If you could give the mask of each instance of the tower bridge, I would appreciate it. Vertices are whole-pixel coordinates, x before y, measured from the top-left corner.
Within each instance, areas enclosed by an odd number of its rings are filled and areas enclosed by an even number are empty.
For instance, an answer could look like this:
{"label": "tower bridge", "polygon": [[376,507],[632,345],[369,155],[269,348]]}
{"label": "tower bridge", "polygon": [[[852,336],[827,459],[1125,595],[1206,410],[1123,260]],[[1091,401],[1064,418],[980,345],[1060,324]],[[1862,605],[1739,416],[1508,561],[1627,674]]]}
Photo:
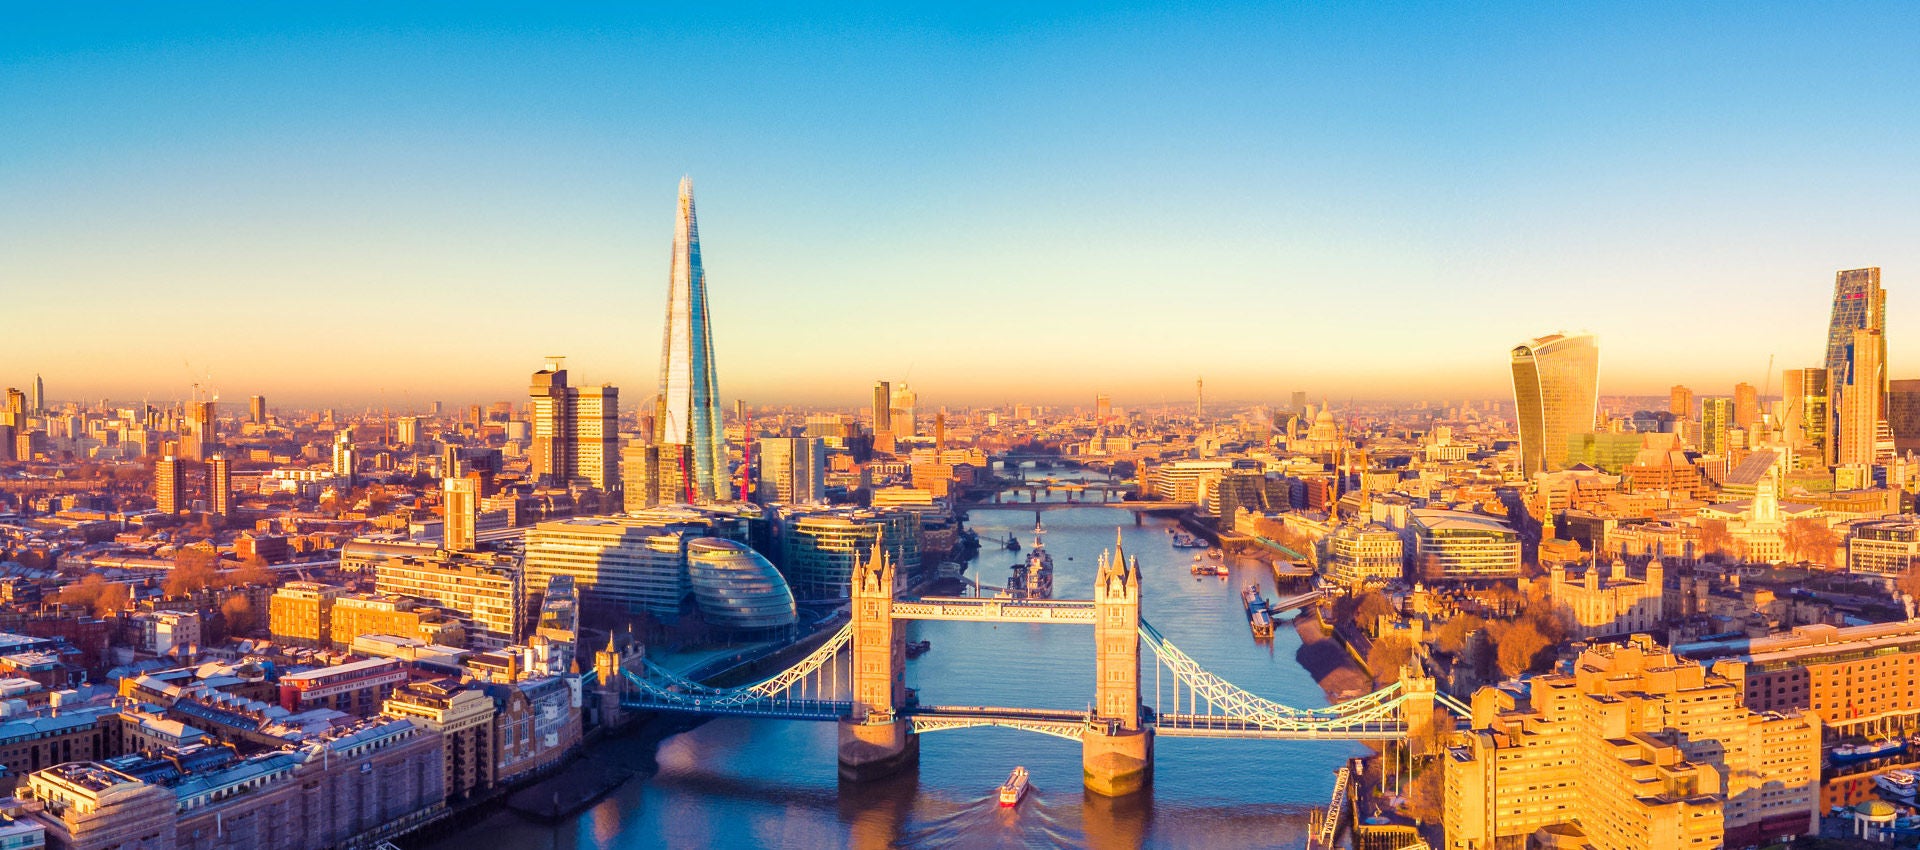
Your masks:
{"label": "tower bridge", "polygon": [[[919,734],[987,726],[1018,729],[1081,743],[1084,783],[1093,792],[1113,797],[1139,791],[1150,780],[1155,736],[1284,740],[1399,740],[1425,731],[1437,706],[1459,713],[1464,707],[1436,692],[1433,680],[1404,668],[1400,680],[1367,695],[1321,708],[1295,708],[1251,693],[1211,673],[1140,618],[1140,567],[1117,545],[1101,556],[1091,600],[1022,600],[968,597],[894,598],[895,567],[879,549],[852,571],[851,621],[792,667],[753,684],[721,689],[690,681],[640,659],[601,658],[601,685],[619,690],[622,709],[831,722],[838,723],[840,776],[856,782],[888,775],[917,762]],[[1092,627],[1095,644],[1095,697],[1086,710],[920,704],[906,688],[904,619],[1063,624]],[[1152,694],[1143,700],[1142,647],[1152,659]]]}

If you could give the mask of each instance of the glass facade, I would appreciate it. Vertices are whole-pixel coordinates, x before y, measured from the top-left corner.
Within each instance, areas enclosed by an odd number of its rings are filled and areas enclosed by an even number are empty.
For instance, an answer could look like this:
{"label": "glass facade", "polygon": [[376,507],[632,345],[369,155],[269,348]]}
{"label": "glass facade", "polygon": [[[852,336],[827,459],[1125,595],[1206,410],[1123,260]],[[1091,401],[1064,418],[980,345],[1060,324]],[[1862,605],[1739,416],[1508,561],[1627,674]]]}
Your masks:
{"label": "glass facade", "polygon": [[1512,357],[1515,397],[1522,452],[1522,471],[1528,476],[1544,471],[1556,471],[1565,467],[1570,435],[1592,431],[1597,413],[1598,348],[1594,336],[1582,335],[1550,335],[1513,348]]}
{"label": "glass facade", "polygon": [[691,180],[689,176],[681,181],[661,363],[660,406],[655,443],[692,446],[693,493],[699,501],[715,501],[729,498],[730,486],[707,300]]}
{"label": "glass facade", "polygon": [[542,592],[552,577],[571,576],[584,604],[615,605],[634,612],[643,610],[666,618],[676,617],[690,591],[683,548],[684,533],[617,518],[578,518],[540,523],[527,532],[525,570],[528,592]]}
{"label": "glass facade", "polygon": [[789,631],[798,619],[794,598],[786,580],[768,560],[750,548],[737,542],[715,538],[699,538],[690,542],[687,547],[688,569],[695,600],[706,623],[715,628],[738,634],[772,635]]}
{"label": "glass facade", "polygon": [[917,515],[907,511],[854,511],[827,515],[802,515],[792,520],[783,530],[782,565],[797,595],[804,600],[848,598],[854,561],[868,556],[877,540],[886,548],[896,564],[919,565],[919,521]]}

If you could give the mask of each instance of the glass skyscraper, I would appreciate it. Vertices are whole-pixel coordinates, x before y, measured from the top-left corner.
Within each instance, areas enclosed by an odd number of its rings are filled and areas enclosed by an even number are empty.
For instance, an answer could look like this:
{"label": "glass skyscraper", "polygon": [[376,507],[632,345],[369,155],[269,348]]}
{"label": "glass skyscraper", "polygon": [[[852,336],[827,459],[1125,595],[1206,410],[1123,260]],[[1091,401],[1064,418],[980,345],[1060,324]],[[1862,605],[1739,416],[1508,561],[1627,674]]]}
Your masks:
{"label": "glass skyscraper", "polygon": [[[1883,417],[1888,384],[1884,369],[1887,359],[1885,328],[1885,291],[1881,288],[1879,267],[1837,271],[1829,332],[1826,363],[1834,396],[1829,406],[1833,420],[1829,433],[1836,437],[1835,461],[1844,463],[1874,456],[1873,446],[1857,444],[1872,441],[1877,422]],[[1872,398],[1846,398],[1856,385],[1866,388]],[[1856,341],[1865,340],[1874,348],[1870,351],[1856,351]],[[1855,331],[1868,331],[1872,334],[1857,337]],[[1846,445],[1850,435],[1857,445]],[[1845,421],[1850,414],[1855,421]],[[1871,375],[1868,370],[1881,370]]]}
{"label": "glass skyscraper", "polygon": [[726,500],[730,493],[730,481],[717,384],[704,272],[701,257],[691,178],[681,180],[662,352],[659,405],[656,416],[657,444],[688,447],[674,454],[692,467],[686,478],[695,501]]}
{"label": "glass skyscraper", "polygon": [[1554,334],[1517,346],[1511,351],[1515,397],[1522,452],[1522,471],[1528,476],[1564,468],[1569,449],[1569,437],[1593,430],[1597,412],[1597,385],[1598,353],[1596,340],[1591,334],[1567,335]]}

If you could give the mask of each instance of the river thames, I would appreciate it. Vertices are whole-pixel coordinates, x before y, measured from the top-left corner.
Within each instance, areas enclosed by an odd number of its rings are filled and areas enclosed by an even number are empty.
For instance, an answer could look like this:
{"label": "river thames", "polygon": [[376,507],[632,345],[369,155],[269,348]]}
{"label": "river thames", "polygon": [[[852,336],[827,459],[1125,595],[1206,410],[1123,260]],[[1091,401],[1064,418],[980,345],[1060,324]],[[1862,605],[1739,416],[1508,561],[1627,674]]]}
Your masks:
{"label": "river thames", "polygon": [[[459,834],[433,842],[435,850],[816,847],[1304,847],[1310,807],[1325,805],[1337,767],[1366,748],[1352,742],[1293,742],[1164,738],[1157,741],[1151,790],[1119,801],[1085,794],[1081,785],[1080,745],[1051,737],[993,727],[924,734],[918,770],[863,786],[841,785],[836,776],[836,727],[829,723],[728,718],[713,720],[662,741],[656,753],[637,738],[596,743],[589,758],[637,771],[633,779],[593,807],[557,824],[538,824],[503,810]],[[1192,551],[1172,547],[1169,520],[1149,518],[1139,527],[1128,510],[1086,506],[1044,511],[1046,546],[1054,556],[1056,598],[1089,598],[1098,555],[1113,545],[1116,526],[1143,569],[1143,617],[1209,670],[1261,696],[1299,707],[1326,705],[1326,696],[1295,660],[1298,637],[1284,626],[1269,643],[1253,640],[1239,604],[1239,588],[1257,579],[1271,598],[1273,577],[1266,567],[1236,566],[1229,580],[1191,576]],[[917,621],[905,625],[908,640],[930,640],[931,652],[907,663],[907,679],[924,703],[1086,709],[1093,692],[1092,637],[1088,627]],[[1031,544],[1034,510],[972,509],[970,523],[986,546],[967,574],[989,585],[1001,585],[1017,555],[994,544],[1012,534]],[[1018,808],[999,808],[994,790],[1016,764],[1030,769],[1034,790]],[[1143,646],[1142,699],[1154,701],[1156,661]]]}

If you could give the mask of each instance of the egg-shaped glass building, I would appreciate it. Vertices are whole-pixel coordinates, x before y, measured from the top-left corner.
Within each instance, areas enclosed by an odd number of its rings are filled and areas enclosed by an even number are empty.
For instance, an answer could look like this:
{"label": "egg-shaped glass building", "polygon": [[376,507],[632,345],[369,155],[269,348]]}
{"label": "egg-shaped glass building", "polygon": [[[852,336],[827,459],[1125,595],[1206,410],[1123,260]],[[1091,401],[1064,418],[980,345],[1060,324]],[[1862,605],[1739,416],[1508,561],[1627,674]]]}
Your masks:
{"label": "egg-shaped glass building", "polygon": [[705,623],[717,631],[725,632],[738,639],[764,639],[790,635],[797,619],[794,597],[785,579],[767,559],[744,544],[730,540],[709,537],[692,540],[687,547],[687,559],[691,589]]}

